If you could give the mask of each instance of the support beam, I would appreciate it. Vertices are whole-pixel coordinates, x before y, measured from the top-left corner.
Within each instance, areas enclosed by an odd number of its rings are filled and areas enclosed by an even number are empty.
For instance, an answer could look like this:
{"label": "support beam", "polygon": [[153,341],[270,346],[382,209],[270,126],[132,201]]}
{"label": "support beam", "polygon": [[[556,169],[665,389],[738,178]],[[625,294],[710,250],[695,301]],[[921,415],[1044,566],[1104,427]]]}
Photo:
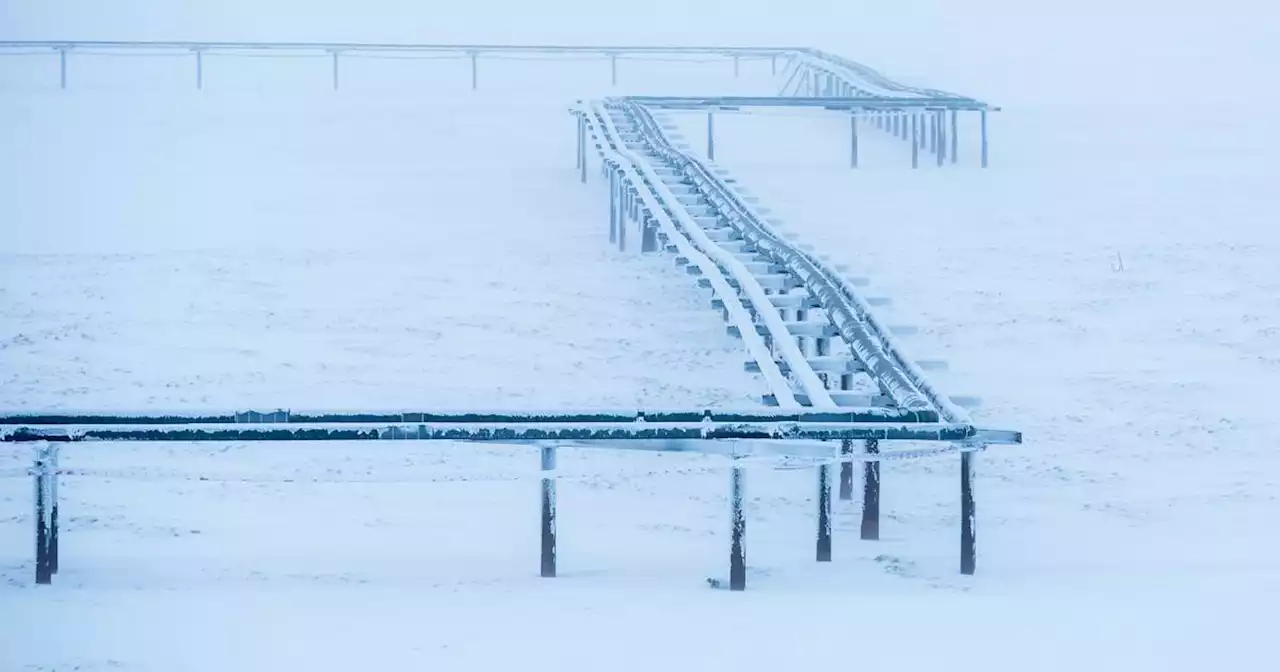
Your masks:
{"label": "support beam", "polygon": [[48,477],[49,501],[49,559],[50,575],[56,575],[59,571],[59,479],[60,457],[60,443],[49,443],[49,473]]}
{"label": "support beam", "polygon": [[642,236],[641,253],[648,253],[655,252],[658,248],[657,237],[658,227],[652,217],[646,216],[642,224]]}
{"label": "support beam", "polygon": [[[863,499],[863,504],[861,526],[861,540],[879,540],[880,498],[880,462],[876,460],[869,460],[864,464]],[[865,440],[865,452],[869,457],[879,456],[879,442],[873,439]]]}
{"label": "support beam", "polygon": [[981,168],[988,168],[988,143],[987,110],[980,110],[981,120]]}
{"label": "support beam", "polygon": [[39,585],[47,585],[52,583],[52,575],[49,551],[50,522],[49,517],[50,510],[48,478],[49,474],[49,444],[45,442],[36,444],[33,468],[34,503],[33,516],[35,527],[35,582]]}
{"label": "support beam", "polygon": [[912,169],[919,169],[919,144],[917,141],[917,136],[919,132],[920,118],[914,113],[911,118],[911,153]]}
{"label": "support beam", "polygon": [[609,240],[611,244],[617,242],[617,231],[619,227],[621,217],[620,214],[621,207],[620,198],[619,173],[615,170],[611,170],[609,174],[610,186],[610,219]]}
{"label": "support beam", "polygon": [[832,558],[832,515],[830,465],[824,463],[818,467],[817,520],[816,558],[817,562],[830,562]]}
{"label": "support beam", "polygon": [[851,146],[850,149],[850,168],[857,168],[859,164],[859,147],[857,114],[855,113],[850,115]]}
{"label": "support beam", "polygon": [[583,159],[585,138],[585,119],[580,115],[576,116],[577,121],[576,130],[576,139],[575,168],[581,169],[583,163]]}
{"label": "support beam", "polygon": [[715,157],[714,128],[714,112],[707,112],[707,148],[706,153],[708,159],[714,161]]}
{"label": "support beam", "polygon": [[951,128],[950,139],[950,156],[952,164],[956,164],[958,160],[958,110],[950,110],[950,124]]}
{"label": "support beam", "polygon": [[853,488],[853,465],[851,460],[852,452],[852,439],[843,439],[840,450],[841,460],[840,482],[839,489],[839,499],[843,501],[851,501]]}
{"label": "support beam", "polygon": [[332,86],[335,91],[339,90],[339,51],[332,51]]}
{"label": "support beam", "polygon": [[197,49],[194,52],[196,59],[196,86],[197,90],[202,90],[203,86],[203,50]]}
{"label": "support beam", "polygon": [[776,76],[777,74],[777,58],[776,53],[775,55],[771,55],[770,59],[771,69],[771,75]]}
{"label": "support beam", "polygon": [[745,487],[745,473],[735,457],[731,470],[730,497],[730,534],[731,540],[729,585],[730,591],[744,591],[746,584],[746,564],[745,535],[746,527],[744,511]]}
{"label": "support beam", "polygon": [[938,167],[943,167],[944,165],[947,152],[946,145],[945,111],[940,110],[935,113],[936,121],[936,129],[937,143],[936,158]]}
{"label": "support beam", "polygon": [[60,89],[67,89],[67,64],[68,58],[67,54],[68,50],[65,48],[58,49],[60,57]]}
{"label": "support beam", "polygon": [[976,568],[976,532],[975,527],[976,510],[972,480],[972,465],[974,453],[966,451],[961,453],[961,573],[965,575],[974,575]]}
{"label": "support beam", "polygon": [[616,54],[610,54],[611,68],[611,85],[616,87],[618,83],[618,69],[617,67],[618,59]]}
{"label": "support beam", "polygon": [[471,78],[472,90],[478,90],[478,53],[473,51],[470,55],[471,65]]}
{"label": "support beam", "polygon": [[587,182],[587,166],[588,162],[587,143],[587,137],[585,118],[580,118],[579,131],[579,160],[578,165],[580,172],[580,182],[584,184]]}
{"label": "support beam", "polygon": [[928,148],[931,153],[936,153],[938,148],[938,130],[937,117],[936,113],[932,113],[926,112],[928,123]]}
{"label": "support beam", "polygon": [[556,448],[552,446],[541,446],[541,453],[541,577],[556,577],[556,484],[555,480],[556,458]]}

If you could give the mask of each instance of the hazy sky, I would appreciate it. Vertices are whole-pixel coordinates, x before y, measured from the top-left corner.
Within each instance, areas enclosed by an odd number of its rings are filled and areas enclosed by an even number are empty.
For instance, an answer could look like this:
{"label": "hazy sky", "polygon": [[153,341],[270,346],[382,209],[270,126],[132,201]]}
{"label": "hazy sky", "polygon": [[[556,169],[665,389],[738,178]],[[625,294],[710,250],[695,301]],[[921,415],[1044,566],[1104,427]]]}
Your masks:
{"label": "hazy sky", "polygon": [[1206,76],[1225,77],[1233,88],[1267,75],[1266,63],[1280,61],[1276,48],[1280,11],[1263,0],[1221,0],[1211,3],[1186,0],[1079,0],[1068,2],[1005,0],[653,0],[610,4],[592,0],[363,0],[348,3],[329,0],[0,0],[0,38],[302,40],[452,42],[812,45],[837,51],[909,80],[1009,98],[1092,89],[1118,96],[1135,89],[1151,95],[1169,94],[1178,87],[1193,87]]}

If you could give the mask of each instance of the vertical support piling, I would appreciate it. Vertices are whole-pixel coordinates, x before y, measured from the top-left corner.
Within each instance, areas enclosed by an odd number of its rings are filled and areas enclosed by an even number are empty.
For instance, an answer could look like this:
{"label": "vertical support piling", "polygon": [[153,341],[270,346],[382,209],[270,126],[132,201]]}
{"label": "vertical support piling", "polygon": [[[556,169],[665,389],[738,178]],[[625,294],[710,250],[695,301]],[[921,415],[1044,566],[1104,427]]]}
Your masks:
{"label": "vertical support piling", "polygon": [[740,73],[740,56],[737,54],[733,54],[733,70],[735,78],[739,77]]}
{"label": "vertical support piling", "polygon": [[708,159],[714,161],[715,157],[714,130],[714,112],[707,112],[707,149],[706,153]]}
{"label": "vertical support piling", "polygon": [[858,114],[855,112],[850,115],[851,142],[850,165],[851,168],[857,168],[859,164],[859,153],[858,122]]}
{"label": "vertical support piling", "polygon": [[34,505],[33,517],[35,524],[35,582],[39,585],[47,585],[52,583],[52,575],[49,554],[49,540],[48,463],[48,443],[39,443],[35,445],[36,454],[33,465]]}
{"label": "vertical support piling", "polygon": [[988,168],[988,147],[987,110],[980,110],[981,120],[981,168]]}
{"label": "vertical support piling", "polygon": [[657,249],[657,227],[652,216],[646,216],[642,224],[642,230],[641,253],[647,253],[655,252]]}
{"label": "vertical support piling", "polygon": [[943,167],[947,152],[946,145],[945,114],[945,110],[941,110],[936,113],[937,159],[937,167]]}
{"label": "vertical support piling", "polygon": [[332,86],[335,91],[339,90],[339,76],[340,72],[339,67],[339,52],[335,50],[332,53]]}
{"label": "vertical support piling", "polygon": [[952,164],[956,164],[958,160],[958,111],[953,109],[950,113],[950,124],[951,128],[950,139],[950,156]]}
{"label": "vertical support piling", "polygon": [[556,458],[556,447],[543,445],[541,450],[541,577],[556,577],[556,484],[555,480]]}
{"label": "vertical support piling", "polygon": [[919,151],[920,147],[916,137],[919,133],[920,120],[918,115],[913,114],[911,126],[911,153],[912,169],[919,169]]}
{"label": "vertical support piling", "polygon": [[611,85],[616,87],[618,83],[617,54],[610,54],[611,68]]}
{"label": "vertical support piling", "polygon": [[770,56],[771,71],[771,75],[776,76],[777,74],[777,58],[776,54]]}
{"label": "vertical support piling", "polygon": [[67,89],[67,48],[58,48],[60,59],[60,89]]}
{"label": "vertical support piling", "polygon": [[471,78],[472,90],[478,90],[478,53],[473,51],[470,55],[471,59]]}
{"label": "vertical support piling", "polygon": [[578,115],[576,118],[577,122],[576,129],[576,139],[575,168],[582,168],[584,147],[584,128],[585,122],[582,116]]}
{"label": "vertical support piling", "polygon": [[580,182],[584,184],[587,182],[587,163],[588,165],[586,121],[585,117],[580,117],[579,130],[579,157],[578,166],[580,173]]}
{"label": "vertical support piling", "polygon": [[839,500],[843,501],[851,501],[853,488],[853,465],[851,461],[852,451],[852,439],[843,439],[841,444],[840,453],[841,457],[840,468]]}
{"label": "vertical support piling", "polygon": [[[864,463],[864,492],[861,528],[861,540],[879,540],[880,488],[880,462],[873,460],[869,460]],[[879,450],[878,439],[868,439],[865,443],[865,453],[869,456],[879,456]]]}
{"label": "vertical support piling", "polygon": [[969,451],[961,452],[961,574],[966,575],[974,575],[976,568],[976,532],[975,527],[976,510],[972,480],[972,462],[974,453]]}
{"label": "vertical support piling", "polygon": [[746,526],[744,513],[745,481],[745,473],[735,456],[731,472],[730,504],[731,508],[731,541],[729,586],[731,591],[744,591],[746,582],[745,533]]}
{"label": "vertical support piling", "polygon": [[48,504],[49,510],[49,528],[48,549],[50,574],[55,576],[59,570],[59,484],[60,444],[51,442],[49,449],[49,465],[48,486],[50,495]]}
{"label": "vertical support piling", "polygon": [[818,467],[817,483],[818,487],[817,502],[818,507],[817,522],[816,559],[819,562],[830,562],[832,558],[832,515],[830,464],[823,464]]}
{"label": "vertical support piling", "polygon": [[200,49],[195,49],[194,51],[196,59],[196,86],[197,90],[202,90],[203,86],[203,51]]}
{"label": "vertical support piling", "polygon": [[636,199],[630,188],[627,189],[629,206],[628,211],[628,217],[620,220],[618,230],[618,250],[624,253],[627,249],[627,243],[626,234],[628,226],[627,219],[634,221],[636,218]]}
{"label": "vertical support piling", "polygon": [[936,111],[927,113],[928,125],[928,148],[931,153],[936,153],[938,148],[938,128]]}
{"label": "vertical support piling", "polygon": [[617,242],[617,231],[620,221],[620,177],[618,171],[612,169],[609,174],[610,184],[610,222],[609,239],[611,244]]}

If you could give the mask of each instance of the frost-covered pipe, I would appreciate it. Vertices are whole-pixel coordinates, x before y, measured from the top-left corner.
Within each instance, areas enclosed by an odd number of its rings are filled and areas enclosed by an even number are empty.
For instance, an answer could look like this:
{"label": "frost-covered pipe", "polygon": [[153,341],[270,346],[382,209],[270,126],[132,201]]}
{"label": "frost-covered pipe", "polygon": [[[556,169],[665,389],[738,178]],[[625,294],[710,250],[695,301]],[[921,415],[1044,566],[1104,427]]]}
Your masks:
{"label": "frost-covered pipe", "polygon": [[883,383],[888,393],[901,408],[920,409],[933,407],[932,401],[917,389],[917,381],[903,371],[899,358],[885,352],[893,349],[891,340],[864,317],[863,310],[869,311],[869,307],[854,305],[859,299],[833,281],[834,274],[813,258],[785,242],[750,205],[740,199],[696,159],[673,148],[647,110],[637,105],[630,105],[652,147],[686,169],[715,205],[736,211],[737,216],[729,216],[730,223],[741,228],[751,236],[758,249],[772,256],[800,279],[819,301],[852,350],[874,376]]}
{"label": "frost-covered pipe", "polygon": [[[648,185],[665,203],[671,204],[671,211],[695,246],[714,259],[719,267],[727,269],[753,304],[760,319],[772,337],[774,345],[790,368],[793,376],[808,396],[812,406],[822,408],[836,408],[835,404],[821,379],[815,373],[774,307],[771,300],[754,276],[739,259],[710,240],[702,229],[692,219],[649,164],[628,150],[622,149],[618,152],[635,163],[636,167],[647,177]],[[749,330],[754,332],[754,324],[748,323]]]}
{"label": "frost-covered pipe", "polygon": [[[759,366],[768,386],[781,407],[800,408],[789,384],[763,340],[756,332],[754,324],[738,296],[722,275],[720,268],[692,244],[676,226],[667,213],[648,189],[639,190],[639,195],[672,244],[676,245],[679,253],[700,269],[711,284],[713,289],[722,300],[732,323],[736,325],[748,352]],[[590,124],[602,133],[600,153],[618,164],[620,170],[636,184],[644,182],[632,157],[627,157],[619,134],[608,117],[608,112],[597,105],[581,111],[589,121],[593,115],[596,121]]]}

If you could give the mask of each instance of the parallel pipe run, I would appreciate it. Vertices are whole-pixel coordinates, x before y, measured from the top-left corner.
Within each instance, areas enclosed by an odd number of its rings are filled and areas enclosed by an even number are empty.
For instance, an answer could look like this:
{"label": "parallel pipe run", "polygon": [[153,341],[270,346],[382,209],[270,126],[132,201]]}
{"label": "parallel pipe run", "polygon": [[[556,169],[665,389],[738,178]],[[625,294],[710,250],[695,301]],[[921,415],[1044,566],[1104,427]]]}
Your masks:
{"label": "parallel pipe run", "polygon": [[[899,363],[903,358],[892,356],[893,342],[869,315],[870,309],[856,297],[845,282],[810,256],[785,242],[750,205],[744,202],[695,158],[678,151],[671,145],[646,109],[630,104],[629,109],[642,121],[646,139],[653,150],[682,168],[728,221],[764,254],[793,273],[817,299],[854,353],[872,375],[880,381],[897,406],[913,410],[925,410],[934,406],[917,388],[919,382],[911,380]],[[767,317],[772,315],[771,309],[762,312]],[[767,300],[758,305],[767,306]]]}
{"label": "parallel pipe run", "polygon": [[[721,267],[711,261],[684,233],[694,227],[677,228],[665,208],[660,204],[651,188],[662,183],[652,173],[641,177],[640,170],[645,164],[627,150],[604,109],[599,105],[577,111],[599,134],[601,156],[623,173],[626,180],[634,184],[645,184],[651,186],[638,192],[647,209],[657,220],[660,228],[681,255],[702,272],[714,291],[722,298],[726,315],[739,329],[744,343],[780,406],[786,408],[798,408],[799,404],[768,347],[751,326],[753,322],[737,295],[722,274]],[[674,203],[676,199],[668,193],[662,194]],[[692,224],[684,220],[681,225]]]}
{"label": "parallel pipe run", "polygon": [[[681,224],[675,240],[678,246],[683,239],[702,259],[713,258],[718,269],[726,269],[735,280],[738,288],[750,301],[770,336],[770,340],[812,406],[822,408],[836,408],[835,404],[822,381],[808,364],[807,360],[799,350],[787,327],[776,313],[766,292],[742,262],[709,239],[663,182],[649,163],[623,147],[620,135],[608,120],[608,111],[598,108],[597,113],[608,130],[614,150],[644,176],[640,181],[648,187],[640,192],[656,199],[649,209],[661,216],[668,213]],[[734,320],[744,341],[752,340],[748,347],[768,379],[778,367],[769,346],[761,342],[762,352],[756,350],[754,321],[744,316]],[[728,286],[719,287],[714,276],[708,276],[713,286],[728,308],[737,302],[727,300],[739,294]],[[638,124],[642,123],[634,115],[635,106],[620,106],[620,111]],[[783,383],[786,387],[782,391],[790,404],[795,397],[789,386]],[[771,381],[771,388],[777,396],[780,388]],[[784,396],[778,396],[779,404],[783,403]],[[666,205],[657,204],[657,197]],[[699,267],[706,270],[700,261]]]}
{"label": "parallel pipe run", "polygon": [[499,410],[431,411],[356,411],[299,410],[174,413],[121,412],[107,413],[60,411],[56,412],[0,411],[0,427],[76,426],[279,425],[409,424],[422,423],[465,426],[480,423],[534,425],[565,423],[586,427],[599,424],[618,425],[657,423],[834,423],[893,424],[934,423],[940,418],[936,412],[875,407],[826,410],[798,408],[729,408],[655,409],[644,410],[583,409],[504,411]]}

